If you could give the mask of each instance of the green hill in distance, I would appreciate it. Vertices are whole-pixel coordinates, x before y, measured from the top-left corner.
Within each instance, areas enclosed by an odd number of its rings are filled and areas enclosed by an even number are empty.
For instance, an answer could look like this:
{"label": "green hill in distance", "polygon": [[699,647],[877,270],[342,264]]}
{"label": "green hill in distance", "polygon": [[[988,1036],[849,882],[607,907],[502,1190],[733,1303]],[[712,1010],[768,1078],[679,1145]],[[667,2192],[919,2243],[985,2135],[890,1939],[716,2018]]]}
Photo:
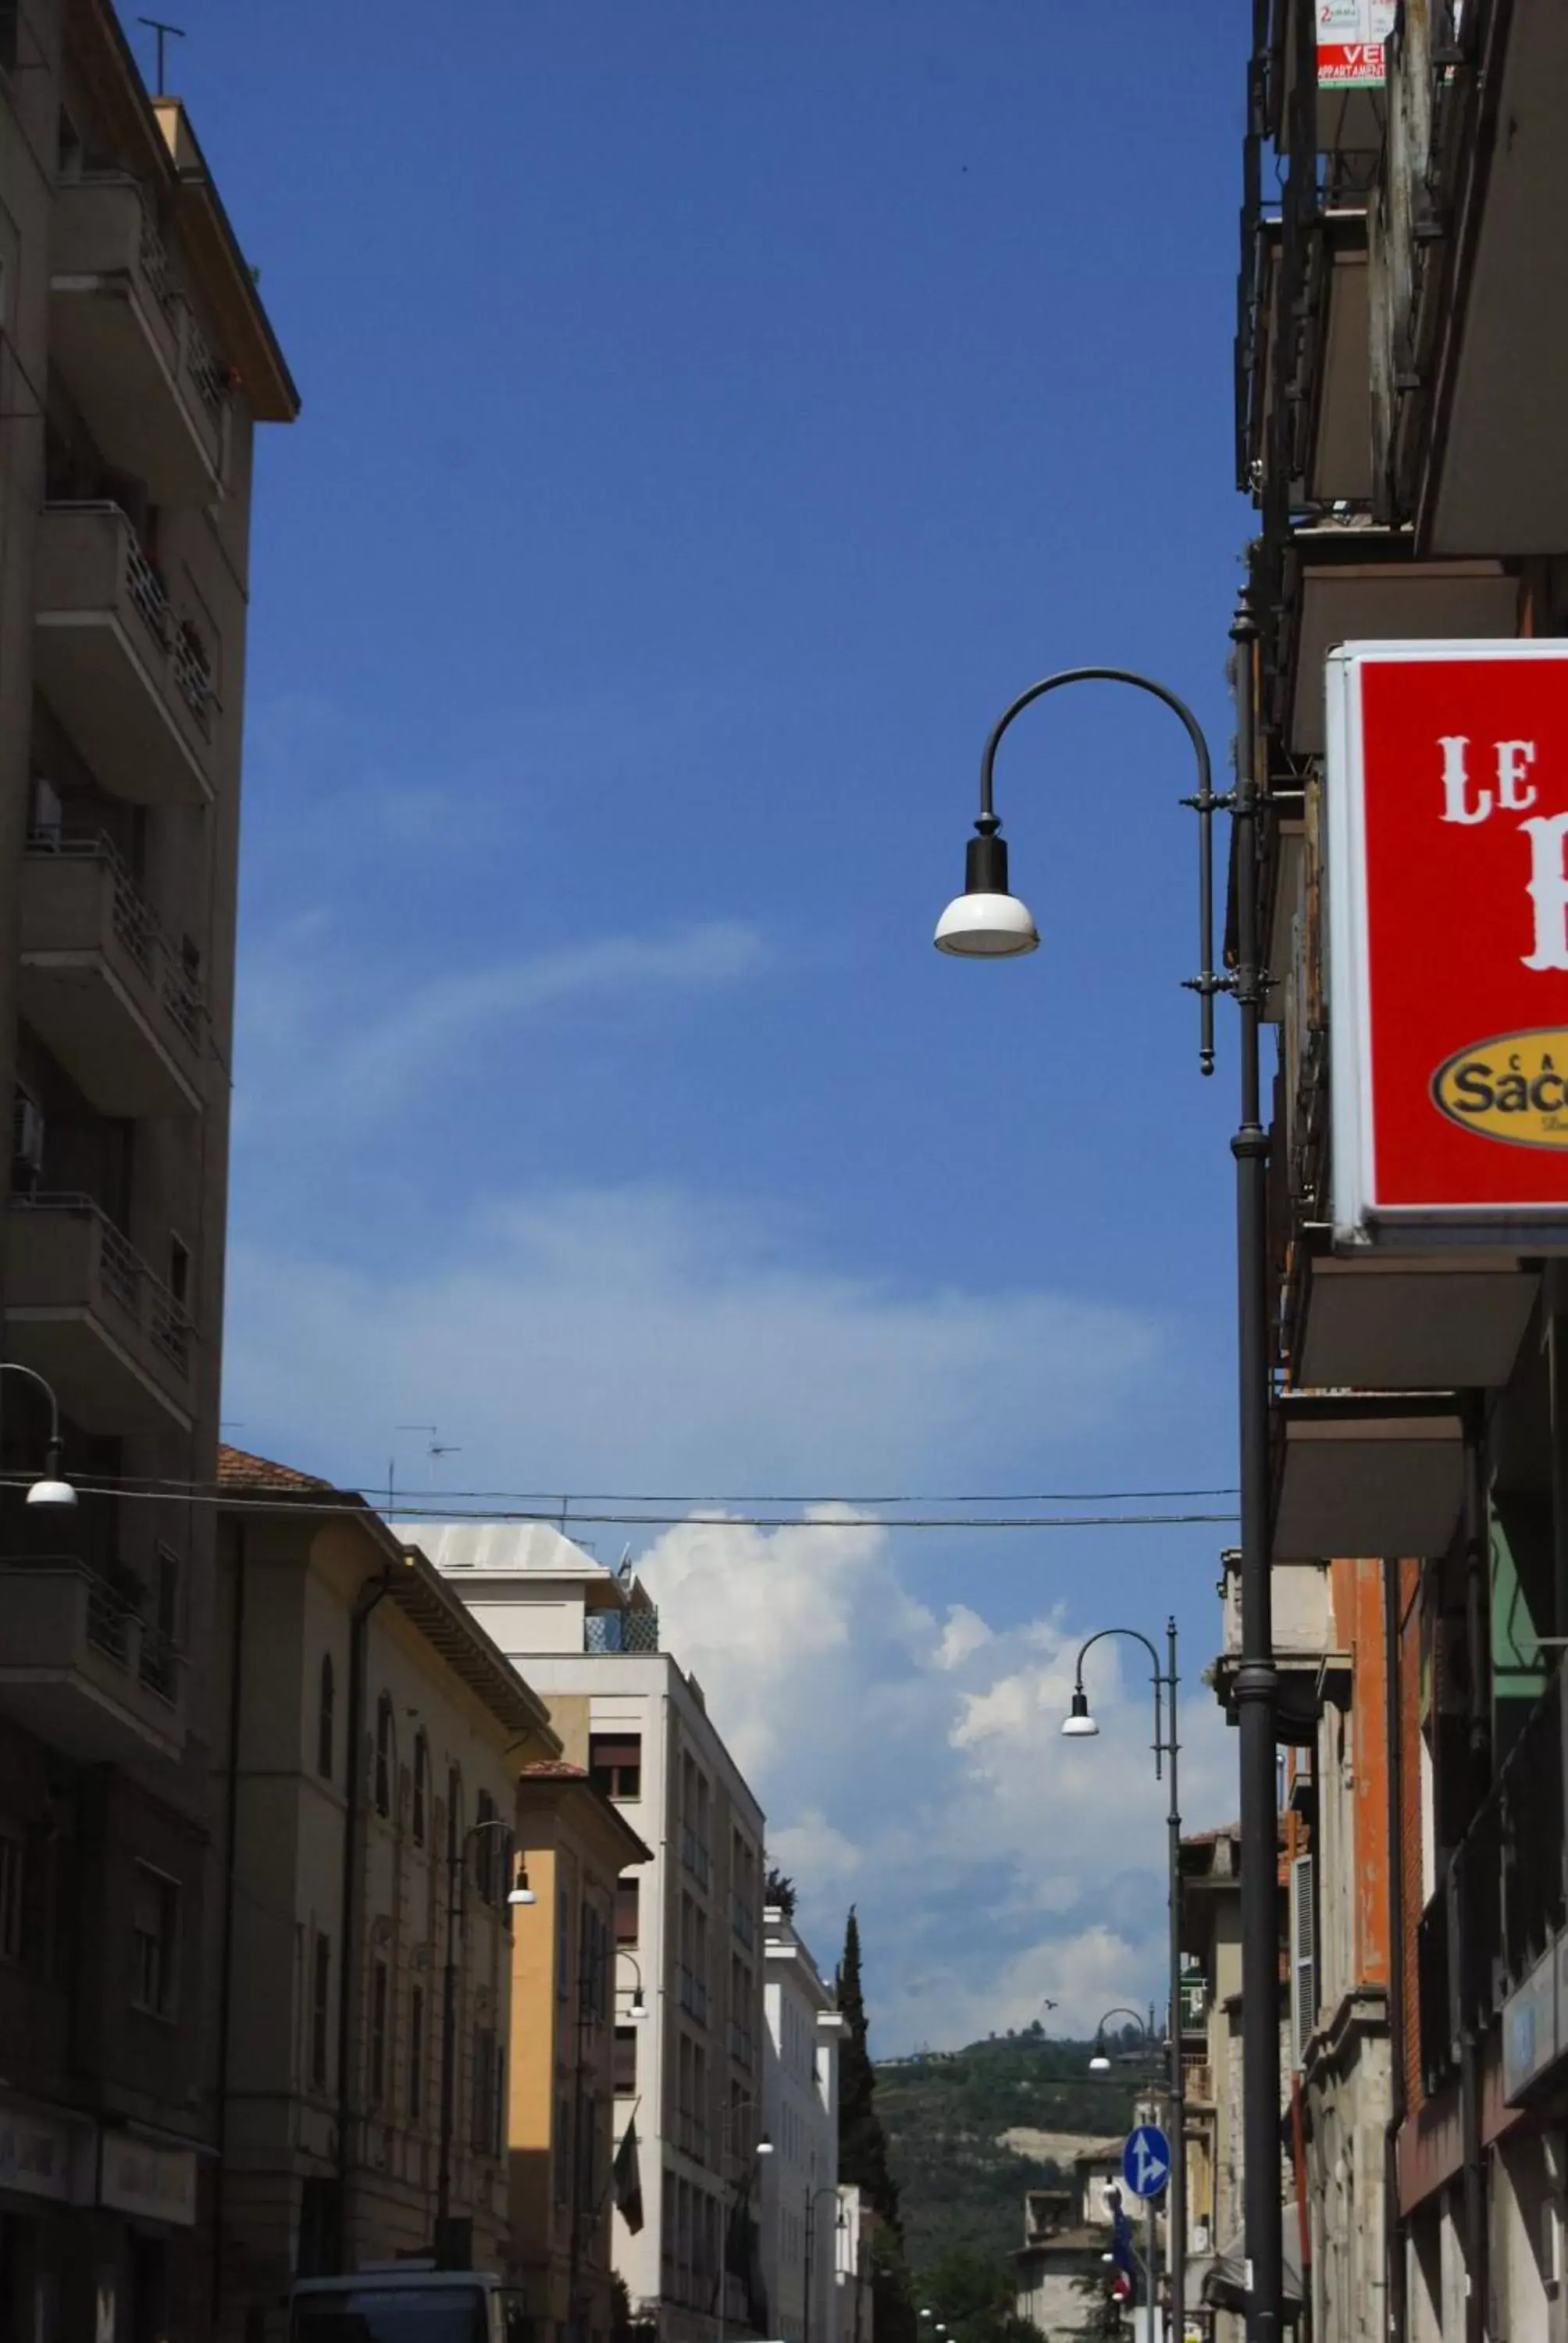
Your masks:
{"label": "green hill in distance", "polygon": [[[1108,2139],[1131,2128],[1137,2084],[1121,2071],[1101,2080],[1087,2072],[1093,2044],[1049,2037],[1038,2028],[975,2043],[956,2053],[928,2053],[877,2063],[876,2108],[886,2132],[892,2171],[900,2186],[908,2259],[915,2278],[959,2249],[1000,2261],[1023,2242],[1023,2196],[1030,2187],[1070,2186],[1072,2142]],[[1004,2134],[1039,2134],[1037,2140],[1007,2142]]]}

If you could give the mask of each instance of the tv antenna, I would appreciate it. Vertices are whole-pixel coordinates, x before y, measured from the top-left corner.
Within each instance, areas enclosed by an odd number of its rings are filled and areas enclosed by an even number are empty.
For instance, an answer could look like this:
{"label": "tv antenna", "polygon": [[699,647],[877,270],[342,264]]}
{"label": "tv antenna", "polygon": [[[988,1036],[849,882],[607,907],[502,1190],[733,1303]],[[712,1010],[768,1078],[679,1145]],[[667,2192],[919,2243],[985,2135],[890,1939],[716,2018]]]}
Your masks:
{"label": "tv antenna", "polygon": [[[429,1486],[434,1489],[437,1460],[448,1454],[461,1453],[460,1444],[440,1442],[438,1427],[434,1424],[398,1424],[394,1429],[399,1433],[419,1433],[426,1436],[426,1452],[429,1465]],[[396,1456],[388,1460],[388,1511],[392,1509],[395,1503],[396,1473]]]}
{"label": "tv antenna", "polygon": [[169,38],[182,39],[186,36],[185,29],[166,21],[138,15],[137,22],[154,32],[156,44],[156,85],[154,95],[160,97],[168,95],[166,81],[166,45]]}

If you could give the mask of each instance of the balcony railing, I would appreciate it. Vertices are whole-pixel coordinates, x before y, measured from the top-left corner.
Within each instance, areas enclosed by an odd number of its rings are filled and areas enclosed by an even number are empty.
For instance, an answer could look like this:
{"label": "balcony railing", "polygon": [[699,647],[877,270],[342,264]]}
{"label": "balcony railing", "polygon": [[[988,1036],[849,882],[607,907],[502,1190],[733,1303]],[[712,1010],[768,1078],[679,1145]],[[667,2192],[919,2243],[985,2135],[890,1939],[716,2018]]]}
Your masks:
{"label": "balcony railing", "polygon": [[114,935],[142,974],[173,1023],[193,1048],[199,1048],[205,1003],[202,989],[190,973],[112,842],[103,834],[33,830],[27,840],[28,855],[40,860],[98,864],[106,875],[110,890],[110,920]]}
{"label": "balcony railing", "polygon": [[658,1652],[658,1614],[656,1606],[642,1608],[614,1609],[587,1613],[584,1621],[584,1651],[592,1653],[650,1654]]}
{"label": "balcony railing", "polygon": [[183,1733],[182,1656],[170,1638],[143,1622],[146,1591],[134,1574],[118,1564],[102,1572],[70,1555],[0,1560],[0,1609],[6,1629],[0,1640],[0,1688],[11,1715],[80,1761],[123,1763],[151,1747],[171,1755]]}
{"label": "balcony railing", "polygon": [[682,1837],[682,1863],[687,1871],[694,1876],[704,1890],[709,1887],[711,1876],[711,1859],[709,1850],[693,1829],[686,1828]]}
{"label": "balcony railing", "polygon": [[[188,1405],[195,1337],[192,1322],[179,1302],[91,1196],[70,1192],[38,1192],[12,1197],[7,1300],[13,1353],[27,1363],[29,1336],[47,1342],[53,1379],[65,1406],[92,1430],[153,1429],[167,1420],[148,1413],[148,1382],[182,1411]],[[81,1312],[112,1339],[85,1347],[60,1316]]]}
{"label": "balcony railing", "polygon": [[90,172],[58,189],[51,276],[52,350],[97,443],[110,462],[147,480],[155,502],[179,505],[211,502],[222,490],[231,376],[214,357],[190,304],[180,292],[145,187],[122,172]]}
{"label": "balcony railing", "polygon": [[1210,1987],[1207,1976],[1187,1975],[1181,1978],[1180,1989],[1181,2019],[1183,2031],[1200,2032],[1205,2028],[1210,2003]]}
{"label": "balcony railing", "polygon": [[175,608],[162,578],[124,510],[110,498],[48,501],[43,513],[35,575],[35,662],[39,684],[103,787],[134,802],[201,802],[211,793],[210,750],[217,706],[207,649],[192,620]]}

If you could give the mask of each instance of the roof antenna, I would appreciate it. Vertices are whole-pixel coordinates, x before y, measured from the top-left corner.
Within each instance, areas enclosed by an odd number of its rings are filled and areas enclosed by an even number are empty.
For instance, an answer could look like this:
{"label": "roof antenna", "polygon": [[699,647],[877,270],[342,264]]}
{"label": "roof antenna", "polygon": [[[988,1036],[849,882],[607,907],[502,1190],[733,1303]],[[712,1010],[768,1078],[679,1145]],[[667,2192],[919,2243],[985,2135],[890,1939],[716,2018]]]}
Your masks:
{"label": "roof antenna", "polygon": [[168,37],[182,38],[186,36],[184,29],[171,23],[138,15],[137,23],[154,31],[156,43],[156,86],[153,95],[160,98],[168,95],[166,80],[166,45]]}

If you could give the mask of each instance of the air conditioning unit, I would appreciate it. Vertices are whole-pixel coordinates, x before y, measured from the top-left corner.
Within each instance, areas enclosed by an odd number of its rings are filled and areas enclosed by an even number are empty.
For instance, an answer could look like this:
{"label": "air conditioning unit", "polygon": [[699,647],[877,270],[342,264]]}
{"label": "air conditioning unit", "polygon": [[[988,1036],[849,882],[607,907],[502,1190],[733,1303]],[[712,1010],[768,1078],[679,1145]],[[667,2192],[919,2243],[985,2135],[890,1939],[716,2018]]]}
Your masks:
{"label": "air conditioning unit", "polygon": [[44,1118],[37,1102],[25,1091],[18,1088],[14,1096],[13,1131],[13,1156],[15,1166],[35,1177],[42,1171],[45,1134]]}

